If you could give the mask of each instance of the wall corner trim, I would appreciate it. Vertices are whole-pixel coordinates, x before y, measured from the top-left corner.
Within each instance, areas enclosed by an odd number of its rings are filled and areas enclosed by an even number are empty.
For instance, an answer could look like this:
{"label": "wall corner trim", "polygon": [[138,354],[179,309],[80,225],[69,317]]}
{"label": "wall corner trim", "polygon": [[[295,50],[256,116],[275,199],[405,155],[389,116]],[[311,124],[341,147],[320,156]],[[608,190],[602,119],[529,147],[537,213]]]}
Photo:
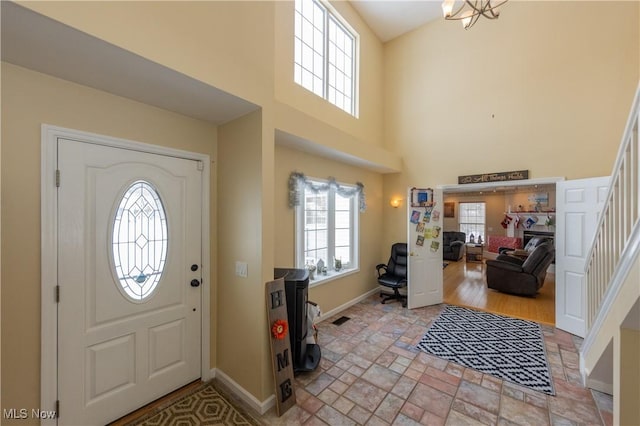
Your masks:
{"label": "wall corner trim", "polygon": [[216,368],[211,370],[211,377],[217,379],[229,388],[234,394],[236,396],[253,409],[262,415],[275,405],[275,395],[273,394],[269,396],[266,400],[260,401],[253,395],[220,369]]}

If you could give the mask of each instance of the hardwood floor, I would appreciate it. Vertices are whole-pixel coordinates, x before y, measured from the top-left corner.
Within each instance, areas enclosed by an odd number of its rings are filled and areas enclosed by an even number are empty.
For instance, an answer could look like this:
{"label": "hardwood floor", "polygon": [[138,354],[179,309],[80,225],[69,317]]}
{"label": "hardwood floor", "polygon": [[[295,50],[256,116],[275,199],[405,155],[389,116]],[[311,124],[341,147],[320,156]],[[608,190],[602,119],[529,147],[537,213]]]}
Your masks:
{"label": "hardwood floor", "polygon": [[555,275],[548,272],[544,284],[536,297],[526,297],[511,295],[488,289],[485,275],[486,265],[482,263],[466,263],[464,258],[456,262],[450,262],[444,270],[444,302],[449,304],[468,307],[533,321],[549,325],[555,326]]}

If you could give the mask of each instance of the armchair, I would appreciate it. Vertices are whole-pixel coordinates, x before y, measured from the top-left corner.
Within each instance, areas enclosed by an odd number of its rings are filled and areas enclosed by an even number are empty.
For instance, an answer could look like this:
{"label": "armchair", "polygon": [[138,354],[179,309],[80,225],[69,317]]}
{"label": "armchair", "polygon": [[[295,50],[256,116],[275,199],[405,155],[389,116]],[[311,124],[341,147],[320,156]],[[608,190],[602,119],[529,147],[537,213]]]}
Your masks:
{"label": "armchair", "polygon": [[[554,241],[550,238],[544,237],[532,237],[527,243],[524,248],[521,252],[520,257],[525,257],[529,254],[538,246],[543,243],[548,241],[550,242]],[[517,251],[512,248],[508,247],[498,247],[498,254],[505,254],[511,251]]]}
{"label": "armchair", "polygon": [[516,257],[505,255],[500,255],[494,260],[486,260],[486,279],[488,287],[502,292],[519,295],[534,296],[543,285],[547,269],[554,259],[555,253],[554,246],[549,242],[544,242],[536,247],[526,259],[519,259]]}
{"label": "armchair", "polygon": [[463,257],[464,253],[464,246],[466,239],[466,235],[464,232],[446,231],[442,233],[443,237],[443,259],[457,261]]}
{"label": "armchair", "polygon": [[403,308],[407,306],[407,296],[399,293],[399,289],[407,286],[407,243],[396,243],[392,245],[390,257],[387,264],[378,264],[376,268],[378,276],[378,283],[383,286],[393,289],[393,294],[381,292],[379,297],[383,297],[381,303],[384,304],[390,300],[401,300]]}

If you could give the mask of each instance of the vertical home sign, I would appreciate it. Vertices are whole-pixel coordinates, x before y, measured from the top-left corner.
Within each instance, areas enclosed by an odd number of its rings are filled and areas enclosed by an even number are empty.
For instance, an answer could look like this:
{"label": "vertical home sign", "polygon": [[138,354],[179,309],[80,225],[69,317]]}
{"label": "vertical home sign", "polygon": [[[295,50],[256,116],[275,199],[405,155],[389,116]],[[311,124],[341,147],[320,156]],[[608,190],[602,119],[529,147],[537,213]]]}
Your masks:
{"label": "vertical home sign", "polygon": [[283,414],[296,403],[294,387],[294,378],[289,333],[288,315],[286,305],[286,297],[284,279],[280,279],[266,283],[266,298],[269,333],[269,337],[275,386],[276,404],[277,415],[280,416]]}

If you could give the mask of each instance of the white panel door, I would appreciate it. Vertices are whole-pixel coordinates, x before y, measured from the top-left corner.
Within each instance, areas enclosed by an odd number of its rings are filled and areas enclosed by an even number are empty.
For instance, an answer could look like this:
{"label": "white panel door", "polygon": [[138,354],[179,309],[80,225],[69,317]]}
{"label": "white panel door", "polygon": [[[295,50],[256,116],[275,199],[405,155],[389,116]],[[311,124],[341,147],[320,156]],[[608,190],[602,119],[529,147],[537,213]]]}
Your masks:
{"label": "white panel door", "polygon": [[408,299],[407,304],[410,309],[442,303],[443,299],[443,276],[442,235],[443,217],[442,212],[443,202],[442,191],[435,189],[433,193],[433,207],[430,211],[426,207],[412,206],[412,195],[410,189],[408,193],[408,231],[407,229],[409,258],[408,265]]}
{"label": "white panel door", "polygon": [[91,425],[108,423],[175,389],[200,377],[201,355],[201,175],[199,163],[195,161],[69,140],[58,139],[58,167],[62,176],[58,194],[58,239],[60,300],[58,306],[58,396],[60,402],[60,425]]}
{"label": "white panel door", "polygon": [[605,201],[609,181],[609,177],[600,177],[558,182],[556,188],[557,195],[556,244],[556,327],[581,337],[585,336],[586,292],[585,273],[586,257],[594,238],[596,226]]}

